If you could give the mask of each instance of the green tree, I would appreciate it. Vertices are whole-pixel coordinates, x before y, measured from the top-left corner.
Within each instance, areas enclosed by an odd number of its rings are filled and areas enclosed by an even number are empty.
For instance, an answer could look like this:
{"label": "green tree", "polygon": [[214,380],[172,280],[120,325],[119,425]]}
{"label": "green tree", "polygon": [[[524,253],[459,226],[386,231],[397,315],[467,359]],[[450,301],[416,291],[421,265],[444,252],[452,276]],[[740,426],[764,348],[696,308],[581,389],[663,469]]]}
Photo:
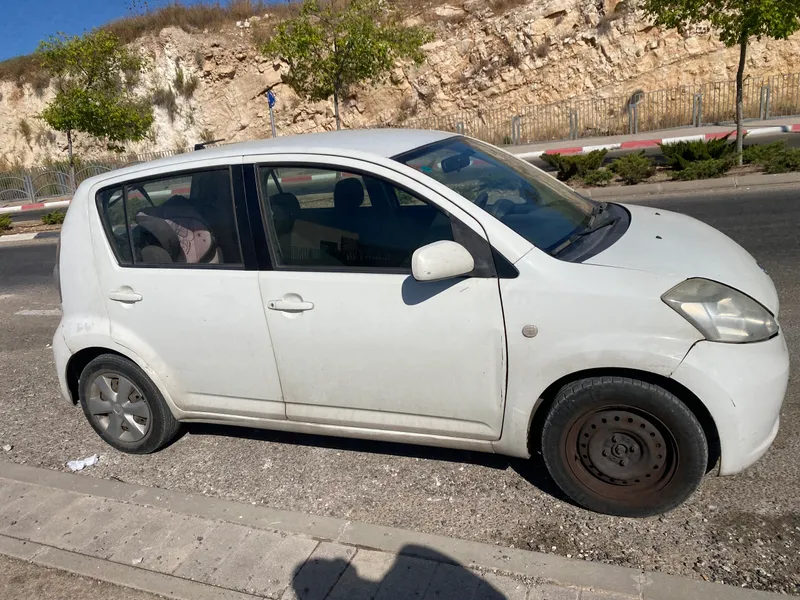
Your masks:
{"label": "green tree", "polygon": [[384,0],[305,0],[298,15],[279,24],[273,37],[261,48],[265,55],[285,61],[289,68],[283,80],[299,95],[313,101],[325,100],[333,96],[337,127],[341,128],[339,100],[351,86],[368,81],[379,81],[389,72],[399,58],[409,58],[419,65],[425,58],[420,47],[432,38],[431,34],[420,28],[404,26]]}
{"label": "green tree", "polygon": [[74,184],[74,168],[73,141],[75,132],[81,132],[106,141],[112,148],[121,142],[142,140],[147,134],[153,122],[153,111],[149,101],[135,98],[129,90],[137,82],[147,63],[143,57],[125,47],[115,35],[103,30],[96,30],[81,36],[68,37],[60,34],[40,43],[37,54],[40,64],[57,82],[56,96],[39,116],[51,127],[67,134],[69,161]]}
{"label": "green tree", "polygon": [[685,28],[693,23],[708,22],[718,32],[720,40],[728,47],[739,46],[740,54],[736,80],[737,149],[739,153],[739,165],[742,160],[743,78],[749,40],[753,37],[760,39],[765,36],[776,39],[785,39],[800,28],[800,2],[796,0],[645,0],[643,7],[655,20],[656,25],[672,28]]}

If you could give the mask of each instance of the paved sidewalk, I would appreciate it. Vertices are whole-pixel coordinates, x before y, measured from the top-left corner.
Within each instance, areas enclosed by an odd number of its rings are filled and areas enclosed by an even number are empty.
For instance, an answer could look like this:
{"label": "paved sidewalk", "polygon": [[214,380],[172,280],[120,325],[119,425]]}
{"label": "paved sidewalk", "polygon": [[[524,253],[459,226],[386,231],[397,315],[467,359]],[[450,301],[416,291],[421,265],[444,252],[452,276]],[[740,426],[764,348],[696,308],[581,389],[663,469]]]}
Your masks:
{"label": "paved sidewalk", "polygon": [[384,527],[272,509],[240,503],[0,462],[0,554],[173,598],[190,600],[271,598],[285,600],[450,600],[622,600],[636,598],[659,600],[768,599],[775,595],[624,568]]}

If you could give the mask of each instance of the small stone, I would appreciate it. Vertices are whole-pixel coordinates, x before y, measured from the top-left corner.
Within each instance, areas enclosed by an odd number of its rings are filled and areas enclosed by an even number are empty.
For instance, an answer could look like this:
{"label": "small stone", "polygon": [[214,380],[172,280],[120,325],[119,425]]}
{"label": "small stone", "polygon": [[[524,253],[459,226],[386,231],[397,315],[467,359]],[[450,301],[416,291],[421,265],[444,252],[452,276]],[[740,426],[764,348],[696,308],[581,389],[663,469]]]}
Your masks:
{"label": "small stone", "polygon": [[2,446],[3,451],[8,452],[10,452],[13,448],[14,447],[10,444],[6,444]]}

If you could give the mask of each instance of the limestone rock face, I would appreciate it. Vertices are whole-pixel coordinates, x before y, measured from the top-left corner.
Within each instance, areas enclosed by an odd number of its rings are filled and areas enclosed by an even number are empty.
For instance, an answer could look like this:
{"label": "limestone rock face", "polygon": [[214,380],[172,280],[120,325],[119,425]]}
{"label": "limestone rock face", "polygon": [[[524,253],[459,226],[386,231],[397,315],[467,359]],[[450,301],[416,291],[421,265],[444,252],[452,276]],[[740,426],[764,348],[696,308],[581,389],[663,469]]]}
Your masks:
{"label": "limestone rock face", "polygon": [[[737,48],[726,49],[706,26],[682,33],[654,28],[640,12],[615,11],[616,0],[556,0],[532,1],[498,14],[484,0],[453,0],[407,19],[434,28],[436,39],[425,46],[426,60],[423,65],[399,64],[383,81],[352,90],[340,104],[343,123],[348,128],[405,122],[471,110],[547,104],[571,98],[608,98],[678,86],[733,79],[738,59]],[[152,67],[135,92],[146,96],[157,88],[174,88],[178,68],[185,78],[197,77],[197,88],[190,98],[176,92],[176,109],[171,113],[158,105],[151,139],[125,147],[130,153],[183,149],[210,135],[232,141],[269,137],[270,127],[265,91],[271,88],[277,98],[275,110],[279,135],[335,129],[332,102],[304,102],[282,80],[283,66],[262,56],[253,45],[251,27],[240,22],[221,32],[191,34],[173,27],[134,42],[150,59]],[[54,95],[53,87],[38,91],[11,81],[0,81],[0,163],[30,165],[65,157],[66,136],[52,134],[36,116]],[[751,43],[746,74],[753,77],[800,72],[800,33],[785,41],[765,40]],[[79,134],[75,150],[85,157],[109,154],[104,145]]]}

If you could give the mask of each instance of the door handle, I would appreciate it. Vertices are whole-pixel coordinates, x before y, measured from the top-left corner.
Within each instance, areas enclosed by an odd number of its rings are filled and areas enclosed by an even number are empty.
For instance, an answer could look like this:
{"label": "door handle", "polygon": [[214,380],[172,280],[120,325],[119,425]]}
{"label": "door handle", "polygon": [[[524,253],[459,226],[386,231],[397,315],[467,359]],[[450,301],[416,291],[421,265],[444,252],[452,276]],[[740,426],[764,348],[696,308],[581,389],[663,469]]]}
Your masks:
{"label": "door handle", "polygon": [[124,287],[109,293],[109,298],[114,301],[132,304],[140,301],[144,298],[142,295],[135,292],[130,287]]}
{"label": "door handle", "polygon": [[311,302],[296,300],[293,301],[281,299],[279,300],[275,300],[269,301],[267,305],[270,310],[289,312],[302,312],[312,310],[315,305]]}

